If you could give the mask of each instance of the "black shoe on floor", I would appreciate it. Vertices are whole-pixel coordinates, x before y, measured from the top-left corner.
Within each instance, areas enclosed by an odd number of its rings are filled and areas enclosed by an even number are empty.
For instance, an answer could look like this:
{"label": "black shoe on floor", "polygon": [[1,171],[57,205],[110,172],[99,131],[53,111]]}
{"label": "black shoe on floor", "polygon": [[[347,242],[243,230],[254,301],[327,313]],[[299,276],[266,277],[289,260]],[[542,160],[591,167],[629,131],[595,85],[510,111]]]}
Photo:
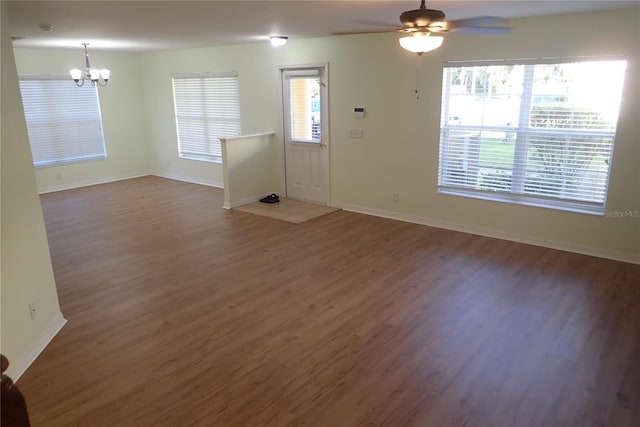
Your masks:
{"label": "black shoe on floor", "polygon": [[280,201],[278,195],[274,193],[274,194],[269,195],[259,200],[263,203],[270,203],[268,204],[277,203]]}

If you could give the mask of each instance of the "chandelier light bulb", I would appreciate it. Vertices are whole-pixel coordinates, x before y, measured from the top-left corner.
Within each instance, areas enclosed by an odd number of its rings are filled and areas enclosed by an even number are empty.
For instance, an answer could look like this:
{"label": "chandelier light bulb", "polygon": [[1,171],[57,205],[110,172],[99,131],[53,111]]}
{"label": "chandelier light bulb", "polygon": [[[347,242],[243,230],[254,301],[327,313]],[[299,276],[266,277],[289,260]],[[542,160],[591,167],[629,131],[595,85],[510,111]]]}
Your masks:
{"label": "chandelier light bulb", "polygon": [[79,69],[72,69],[71,71],[70,69],[70,74],[73,80],[77,82],[78,81],[82,78],[82,71]]}

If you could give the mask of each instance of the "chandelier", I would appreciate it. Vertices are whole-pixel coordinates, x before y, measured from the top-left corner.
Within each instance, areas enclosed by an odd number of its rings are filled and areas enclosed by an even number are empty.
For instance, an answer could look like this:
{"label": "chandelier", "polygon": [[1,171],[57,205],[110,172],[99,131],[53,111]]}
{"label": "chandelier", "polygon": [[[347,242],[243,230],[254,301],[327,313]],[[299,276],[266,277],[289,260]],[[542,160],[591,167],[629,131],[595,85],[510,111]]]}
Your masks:
{"label": "chandelier", "polygon": [[110,70],[104,69],[99,70],[91,67],[90,65],[87,47],[90,43],[81,43],[84,47],[85,63],[85,70],[76,69],[70,70],[70,75],[78,87],[82,87],[84,84],[86,79],[90,81],[92,86],[106,86],[110,77]]}

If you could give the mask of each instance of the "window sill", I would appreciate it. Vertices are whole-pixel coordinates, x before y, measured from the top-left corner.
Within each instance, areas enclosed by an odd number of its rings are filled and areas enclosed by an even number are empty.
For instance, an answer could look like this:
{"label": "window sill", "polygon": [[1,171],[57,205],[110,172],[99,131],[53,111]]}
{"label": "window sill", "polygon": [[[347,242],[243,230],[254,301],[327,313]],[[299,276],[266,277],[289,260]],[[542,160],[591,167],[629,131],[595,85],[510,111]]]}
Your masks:
{"label": "window sill", "polygon": [[585,202],[574,202],[534,196],[495,192],[488,192],[459,189],[447,188],[439,187],[437,193],[442,194],[465,197],[498,202],[537,207],[598,216],[604,216],[605,212],[604,206],[600,205],[584,203]]}
{"label": "window sill", "polygon": [[49,167],[61,166],[73,164],[90,162],[104,160],[108,159],[106,155],[98,155],[100,156],[95,156],[79,158],[74,159],[60,160],[49,161],[34,163],[34,167],[37,169]]}
{"label": "window sill", "polygon": [[192,154],[186,155],[180,154],[179,157],[181,159],[206,162],[218,164],[222,164],[222,158],[218,157],[212,157],[201,155],[196,155]]}

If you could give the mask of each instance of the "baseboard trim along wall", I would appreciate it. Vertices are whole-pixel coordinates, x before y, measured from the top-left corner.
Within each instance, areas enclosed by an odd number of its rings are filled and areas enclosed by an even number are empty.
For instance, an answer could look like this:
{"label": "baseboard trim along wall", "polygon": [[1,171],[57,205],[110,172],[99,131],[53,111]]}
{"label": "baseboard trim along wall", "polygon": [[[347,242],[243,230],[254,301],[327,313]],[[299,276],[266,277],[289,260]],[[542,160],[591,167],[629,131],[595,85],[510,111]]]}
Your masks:
{"label": "baseboard trim along wall", "polygon": [[203,185],[218,188],[224,188],[224,184],[222,182],[208,181],[177,175],[173,174],[159,173],[152,173],[148,175],[150,175],[159,177],[164,178],[190,183]]}
{"label": "baseboard trim along wall", "polygon": [[177,175],[141,172],[142,173],[96,180],[66,185],[45,188],[39,190],[39,194],[43,194],[60,191],[97,185],[148,176],[156,176],[169,179],[196,184],[219,188],[224,188],[223,183],[215,182],[209,182],[202,180]]}
{"label": "baseboard trim along wall", "polygon": [[59,332],[67,322],[67,321],[59,311],[52,319],[36,340],[30,344],[28,348],[18,357],[16,359],[10,360],[10,365],[6,372],[6,375],[10,376],[14,382],[18,380]]}
{"label": "baseboard trim along wall", "polygon": [[222,205],[224,209],[232,209],[241,206],[259,201],[262,198],[272,193],[267,193],[269,194],[265,194],[236,201],[228,202],[230,203],[226,202]]}
{"label": "baseboard trim along wall", "polygon": [[375,209],[339,202],[331,201],[329,205],[343,210],[412,223],[455,231],[522,243],[586,255],[618,261],[636,264],[640,264],[640,257],[633,254],[604,250],[600,248],[588,247],[577,245],[573,245],[562,242],[552,241],[532,238],[528,236],[509,234],[494,230],[438,221],[420,217],[408,215],[396,212]]}
{"label": "baseboard trim along wall", "polygon": [[81,182],[72,184],[44,188],[39,190],[39,194],[43,194],[60,191],[90,186],[102,184],[136,178],[147,176],[150,174],[147,172],[141,172],[134,174],[108,178]]}

